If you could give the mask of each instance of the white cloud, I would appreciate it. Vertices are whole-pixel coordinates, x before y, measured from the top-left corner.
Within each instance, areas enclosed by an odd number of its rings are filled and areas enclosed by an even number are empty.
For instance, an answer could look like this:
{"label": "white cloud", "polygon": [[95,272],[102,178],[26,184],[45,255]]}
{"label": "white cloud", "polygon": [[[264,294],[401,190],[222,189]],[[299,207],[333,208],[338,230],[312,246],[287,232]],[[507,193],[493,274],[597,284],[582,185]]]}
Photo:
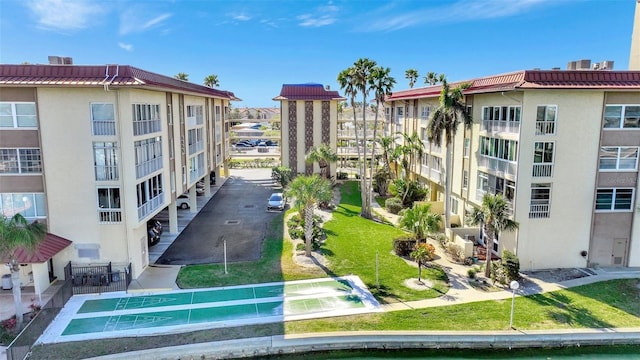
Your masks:
{"label": "white cloud", "polygon": [[449,5],[438,7],[434,7],[423,9],[416,9],[408,10],[402,13],[390,14],[394,9],[388,6],[374,12],[377,15],[369,14],[370,18],[377,18],[379,19],[367,23],[363,30],[368,31],[393,31],[424,24],[466,22],[471,21],[513,16],[527,11],[536,6],[552,2],[549,0],[461,0]]}
{"label": "white cloud", "polygon": [[164,13],[145,20],[143,14],[146,13],[139,8],[129,8],[123,12],[120,17],[120,29],[119,31],[121,35],[126,35],[126,34],[143,32],[162,25],[166,20],[172,17],[172,13]]}
{"label": "white cloud", "polygon": [[85,29],[89,24],[95,20],[95,17],[106,11],[97,2],[89,0],[31,0],[26,2],[26,5],[29,9],[36,17],[40,27],[48,29],[73,30]]}
{"label": "white cloud", "polygon": [[251,17],[245,14],[239,14],[238,15],[234,15],[231,17],[235,20],[242,21],[247,21],[251,19]]}
{"label": "white cloud", "polygon": [[119,41],[118,46],[121,48],[129,52],[133,51],[134,47],[132,44],[128,44],[120,42]]}
{"label": "white cloud", "polygon": [[328,5],[319,6],[315,9],[313,13],[307,13],[297,16],[297,18],[299,21],[299,26],[308,27],[320,27],[330,25],[336,22],[338,17],[334,16],[339,12],[340,8],[332,4],[332,2],[329,2]]}

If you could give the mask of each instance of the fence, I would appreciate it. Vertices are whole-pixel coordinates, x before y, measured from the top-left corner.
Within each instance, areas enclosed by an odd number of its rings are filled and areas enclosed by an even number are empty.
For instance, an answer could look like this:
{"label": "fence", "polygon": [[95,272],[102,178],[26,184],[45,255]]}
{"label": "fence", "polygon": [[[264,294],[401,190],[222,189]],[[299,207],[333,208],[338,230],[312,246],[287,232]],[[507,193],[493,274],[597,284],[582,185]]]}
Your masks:
{"label": "fence", "polygon": [[[49,301],[33,316],[27,325],[7,348],[7,360],[24,360],[28,355],[33,345],[73,295],[80,294],[97,293],[119,291],[126,291],[132,279],[131,272],[131,263],[124,267],[122,271],[114,271],[111,262],[105,265],[73,266],[70,261],[65,267],[65,279]],[[27,320],[27,316],[32,316],[32,312],[24,315]]]}

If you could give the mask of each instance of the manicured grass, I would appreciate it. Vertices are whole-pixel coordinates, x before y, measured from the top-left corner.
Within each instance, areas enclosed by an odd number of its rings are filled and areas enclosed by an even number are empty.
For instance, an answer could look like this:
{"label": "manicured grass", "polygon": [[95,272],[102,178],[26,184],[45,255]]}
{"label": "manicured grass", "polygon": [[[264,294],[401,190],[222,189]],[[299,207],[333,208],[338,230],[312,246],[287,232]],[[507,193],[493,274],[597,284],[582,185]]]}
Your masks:
{"label": "manicured grass", "polygon": [[[559,291],[525,297],[518,297],[515,302],[514,327],[521,330],[588,328],[611,328],[640,327],[640,305],[637,300],[640,296],[639,279],[623,279],[591,284]],[[285,333],[327,332],[334,331],[388,330],[507,330],[509,326],[511,299],[496,301],[488,301],[439,307],[343,317],[338,322],[333,319],[318,319],[285,323]]]}
{"label": "manicured grass", "polygon": [[[329,268],[335,275],[345,275],[354,274],[359,276],[378,300],[382,302],[392,302],[432,298],[440,296],[448,290],[446,283],[447,277],[443,270],[437,267],[423,268],[422,277],[431,280],[434,284],[433,289],[422,291],[413,290],[403,285],[404,281],[418,276],[418,269],[393,253],[392,240],[405,232],[391,225],[379,223],[360,217],[360,196],[356,182],[345,182],[341,188],[341,200],[339,206],[334,210],[332,220],[323,225],[328,237],[322,249],[330,262]],[[378,259],[378,281],[379,287],[376,286],[376,254]]]}
{"label": "manicured grass", "polygon": [[[392,239],[404,233],[393,225],[379,223],[360,217],[360,195],[357,189],[357,182],[346,182],[341,187],[341,202],[333,213],[332,219],[323,226],[328,236],[322,250],[330,263],[325,271],[296,265],[292,260],[293,246],[290,241],[283,241],[283,220],[285,215],[279,217],[271,224],[269,233],[263,247],[263,254],[261,260],[254,262],[228,264],[228,274],[224,274],[224,264],[195,265],[184,267],[178,275],[177,283],[182,288],[210,287],[302,279],[315,277],[357,275],[362,279],[379,301],[384,302],[406,301],[438,297],[448,290],[445,271],[437,267],[422,269],[422,277],[433,282],[434,288],[423,291],[413,290],[403,285],[404,280],[418,277],[418,269],[393,254]],[[378,258],[378,282],[376,282],[376,253]]]}

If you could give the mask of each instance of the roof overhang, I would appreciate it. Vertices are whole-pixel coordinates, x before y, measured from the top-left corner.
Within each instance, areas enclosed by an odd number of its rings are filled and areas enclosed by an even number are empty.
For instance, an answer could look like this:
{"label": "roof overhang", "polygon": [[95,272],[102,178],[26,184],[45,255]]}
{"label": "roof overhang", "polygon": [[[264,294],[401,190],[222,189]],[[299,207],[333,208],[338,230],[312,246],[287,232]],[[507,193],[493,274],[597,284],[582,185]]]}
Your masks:
{"label": "roof overhang", "polygon": [[19,263],[25,264],[34,263],[43,263],[50,260],[52,258],[67,247],[72,244],[72,241],[53,234],[47,233],[44,239],[34,251],[29,251],[23,248],[16,249],[15,255]]}

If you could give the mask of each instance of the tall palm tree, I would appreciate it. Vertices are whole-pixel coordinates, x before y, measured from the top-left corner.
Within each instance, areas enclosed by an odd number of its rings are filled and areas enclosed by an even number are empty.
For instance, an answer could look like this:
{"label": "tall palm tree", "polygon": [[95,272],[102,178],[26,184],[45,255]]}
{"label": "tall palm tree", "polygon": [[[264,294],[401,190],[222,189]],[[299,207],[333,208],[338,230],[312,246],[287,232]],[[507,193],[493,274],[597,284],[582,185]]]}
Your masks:
{"label": "tall palm tree", "polygon": [[321,202],[329,202],[332,198],[332,188],[330,183],[325,179],[320,178],[317,174],[309,176],[298,176],[290,183],[286,191],[287,197],[294,198],[294,206],[300,210],[301,208],[304,215],[305,233],[305,256],[311,257],[313,227],[313,217],[315,206]]}
{"label": "tall palm tree", "polygon": [[393,151],[393,147],[395,144],[395,139],[390,136],[381,136],[377,138],[377,141],[380,145],[382,149],[382,154],[384,163],[384,167],[387,173],[391,174],[390,163],[391,165],[391,154]]}
{"label": "tall palm tree", "polygon": [[174,77],[179,80],[188,81],[188,77],[189,75],[185,73],[181,72],[177,74]]}
{"label": "tall palm tree", "polygon": [[203,81],[203,84],[208,87],[218,87],[219,85],[219,80],[217,75],[213,74],[206,76]]}
{"label": "tall palm tree", "polygon": [[405,71],[405,78],[409,80],[409,87],[412,88],[413,88],[414,85],[418,77],[419,77],[418,72],[417,70],[412,68]]}
{"label": "tall palm tree", "polygon": [[391,91],[396,81],[390,74],[391,69],[379,66],[374,68],[369,79],[369,84],[374,93],[375,109],[372,144],[373,145],[372,150],[369,169],[369,173],[368,196],[369,196],[368,203],[371,207],[373,193],[371,190],[373,186],[373,175],[376,162],[376,153],[375,155],[378,124],[378,117],[380,108],[382,107],[384,113],[384,105],[385,97],[391,95]]}
{"label": "tall palm tree", "polygon": [[[360,58],[352,66],[340,72],[337,79],[340,86],[345,92],[350,99],[354,114],[354,125],[356,133],[356,138],[360,178],[361,200],[362,204],[360,216],[367,218],[372,218],[372,213],[369,192],[371,191],[369,185],[371,182],[366,181],[367,138],[367,131],[366,111],[367,97],[371,89],[370,84],[371,73],[376,66],[376,62],[365,58]],[[357,104],[361,104],[363,117],[362,122],[362,139],[360,139],[357,119],[356,115],[356,101],[355,99],[358,95],[362,95],[362,101],[358,101]],[[362,153],[360,150],[360,145],[362,145]]]}
{"label": "tall palm tree", "polygon": [[475,225],[481,224],[483,228],[486,250],[486,258],[485,276],[490,279],[491,277],[491,257],[494,239],[498,238],[499,234],[504,231],[513,231],[519,228],[519,223],[511,219],[510,210],[510,202],[501,194],[493,194],[486,192],[483,197],[482,203],[480,208],[475,208],[471,216],[471,223]]}
{"label": "tall palm tree", "polygon": [[[408,158],[407,160],[405,157],[405,171],[409,174],[414,173],[419,161],[424,154],[424,145],[418,134],[415,131],[410,135],[401,132],[397,133],[404,138],[403,152]],[[419,169],[421,175],[421,165]]]}
{"label": "tall palm tree", "polygon": [[416,203],[410,208],[404,209],[400,212],[399,225],[403,228],[415,234],[418,241],[419,240],[426,240],[427,235],[435,232],[440,229],[441,215],[432,213],[430,204],[422,204]]}
{"label": "tall palm tree", "polygon": [[433,112],[427,126],[427,133],[429,141],[441,145],[444,137],[446,147],[445,184],[445,227],[450,228],[450,208],[452,165],[452,146],[459,124],[463,123],[466,128],[470,128],[472,124],[472,118],[463,101],[463,90],[471,86],[465,83],[457,87],[450,91],[449,84],[444,79],[442,86],[438,107]]}
{"label": "tall palm tree", "polygon": [[320,146],[314,147],[307,153],[305,158],[306,162],[311,163],[317,162],[320,168],[322,178],[327,179],[329,178],[329,173],[328,169],[330,163],[335,163],[338,159],[337,155],[329,145],[325,144],[321,144]]}
{"label": "tall palm tree", "polygon": [[24,249],[28,251],[34,251],[43,240],[46,234],[46,229],[44,225],[36,222],[30,223],[19,213],[10,218],[3,216],[0,220],[0,252],[2,259],[6,261],[10,269],[13,288],[13,294],[16,311],[16,319],[18,326],[22,327],[23,321],[23,315],[20,278],[20,268],[16,254],[17,249]]}

